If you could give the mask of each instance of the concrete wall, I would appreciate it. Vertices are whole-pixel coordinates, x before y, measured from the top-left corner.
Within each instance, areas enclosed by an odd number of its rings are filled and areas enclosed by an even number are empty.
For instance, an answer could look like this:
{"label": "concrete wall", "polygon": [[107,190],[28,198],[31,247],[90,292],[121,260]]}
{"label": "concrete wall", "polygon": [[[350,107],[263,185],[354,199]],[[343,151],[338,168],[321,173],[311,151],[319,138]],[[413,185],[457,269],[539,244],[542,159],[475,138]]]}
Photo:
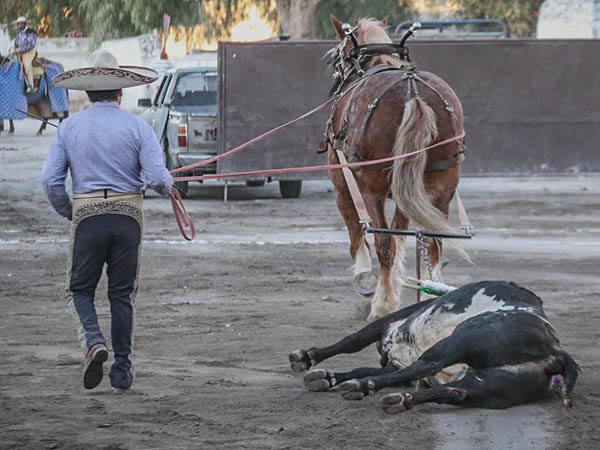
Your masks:
{"label": "concrete wall", "polygon": [[9,52],[9,48],[12,45],[8,31],[8,27],[4,25],[0,25],[0,54],[5,55]]}
{"label": "concrete wall", "polygon": [[600,37],[600,1],[596,0],[546,0],[542,5],[540,9],[537,26],[537,37],[544,39],[587,39]]}

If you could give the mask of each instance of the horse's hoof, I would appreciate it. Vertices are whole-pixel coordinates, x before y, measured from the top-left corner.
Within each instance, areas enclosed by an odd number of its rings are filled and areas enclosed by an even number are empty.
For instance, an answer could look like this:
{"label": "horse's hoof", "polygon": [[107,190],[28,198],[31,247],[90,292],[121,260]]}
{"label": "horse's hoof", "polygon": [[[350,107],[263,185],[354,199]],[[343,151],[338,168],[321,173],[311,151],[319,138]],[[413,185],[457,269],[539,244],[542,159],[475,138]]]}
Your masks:
{"label": "horse's hoof", "polygon": [[381,406],[384,411],[388,414],[395,414],[407,411],[409,408],[408,403],[410,399],[409,394],[395,393],[384,396],[381,401]]}
{"label": "horse's hoof", "polygon": [[350,380],[343,383],[339,387],[342,397],[347,400],[361,400],[365,397],[360,380],[353,379],[355,380]]}
{"label": "horse's hoof", "polygon": [[378,279],[378,273],[371,271],[367,272],[362,272],[354,276],[353,284],[354,291],[363,296],[368,297],[374,294],[376,290]]}
{"label": "horse's hoof", "polygon": [[289,354],[289,359],[291,366],[292,371],[297,372],[302,372],[308,370],[311,366],[311,362],[307,352],[302,349],[298,349],[293,351]]}
{"label": "horse's hoof", "polygon": [[332,372],[324,369],[314,369],[304,374],[304,383],[307,390],[314,392],[328,391],[329,389],[335,385],[335,378]]}

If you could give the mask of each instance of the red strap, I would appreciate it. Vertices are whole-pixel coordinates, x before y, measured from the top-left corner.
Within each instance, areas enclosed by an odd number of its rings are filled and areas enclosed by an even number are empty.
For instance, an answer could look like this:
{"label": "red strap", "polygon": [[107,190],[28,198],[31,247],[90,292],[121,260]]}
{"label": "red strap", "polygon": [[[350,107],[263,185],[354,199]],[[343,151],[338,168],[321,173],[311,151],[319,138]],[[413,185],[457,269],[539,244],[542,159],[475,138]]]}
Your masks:
{"label": "red strap", "polygon": [[[195,238],[196,233],[195,228],[193,221],[191,217],[185,208],[183,201],[177,188],[173,185],[170,195],[172,205],[177,224],[182,235],[186,240],[191,241]],[[191,237],[186,232],[186,228],[189,228],[191,231]]]}
{"label": "red strap", "polygon": [[[176,182],[195,181],[241,177],[250,177],[262,175],[267,175],[291,173],[296,173],[337,169],[357,167],[370,166],[390,162],[396,160],[413,156],[426,151],[462,139],[465,135],[464,131],[461,134],[421,149],[400,155],[383,158],[375,160],[371,160],[349,163],[299,167],[261,170],[262,171],[237,172],[222,174],[194,176],[185,176],[176,178]],[[192,166],[185,166],[186,170]],[[225,154],[219,156],[227,155]]]}

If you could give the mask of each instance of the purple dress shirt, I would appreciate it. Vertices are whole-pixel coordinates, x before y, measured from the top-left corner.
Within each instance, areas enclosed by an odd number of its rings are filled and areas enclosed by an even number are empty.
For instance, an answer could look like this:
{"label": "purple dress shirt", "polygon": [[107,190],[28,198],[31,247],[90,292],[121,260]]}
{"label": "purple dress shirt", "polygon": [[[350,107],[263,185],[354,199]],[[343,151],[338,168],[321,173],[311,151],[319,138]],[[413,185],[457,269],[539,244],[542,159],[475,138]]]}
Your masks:
{"label": "purple dress shirt", "polygon": [[37,41],[38,36],[34,29],[26,28],[24,30],[19,32],[15,40],[15,49],[22,52],[26,52],[35,48]]}
{"label": "purple dress shirt", "polygon": [[69,169],[71,174],[73,194],[81,194],[104,189],[127,193],[140,192],[145,184],[164,196],[171,191],[172,178],[165,165],[161,147],[152,128],[142,119],[120,109],[118,102],[97,102],[89,109],[71,116],[60,124],[49,151],[41,176],[43,186],[50,203],[59,214],[67,218],[72,212],[72,204],[65,187],[65,181]]}

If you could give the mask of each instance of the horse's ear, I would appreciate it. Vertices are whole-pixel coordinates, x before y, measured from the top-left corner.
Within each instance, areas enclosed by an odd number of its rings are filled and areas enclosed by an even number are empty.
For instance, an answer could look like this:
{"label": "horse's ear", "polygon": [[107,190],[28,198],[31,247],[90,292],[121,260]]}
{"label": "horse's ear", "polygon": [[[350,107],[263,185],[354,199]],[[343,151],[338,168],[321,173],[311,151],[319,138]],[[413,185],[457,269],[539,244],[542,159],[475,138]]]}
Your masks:
{"label": "horse's ear", "polygon": [[342,29],[343,22],[339,20],[336,16],[331,13],[330,14],[330,18],[335,28],[337,37],[341,40],[345,38],[345,34]]}
{"label": "horse's ear", "polygon": [[381,21],[381,22],[384,26],[387,25],[389,19],[389,15],[386,15]]}

